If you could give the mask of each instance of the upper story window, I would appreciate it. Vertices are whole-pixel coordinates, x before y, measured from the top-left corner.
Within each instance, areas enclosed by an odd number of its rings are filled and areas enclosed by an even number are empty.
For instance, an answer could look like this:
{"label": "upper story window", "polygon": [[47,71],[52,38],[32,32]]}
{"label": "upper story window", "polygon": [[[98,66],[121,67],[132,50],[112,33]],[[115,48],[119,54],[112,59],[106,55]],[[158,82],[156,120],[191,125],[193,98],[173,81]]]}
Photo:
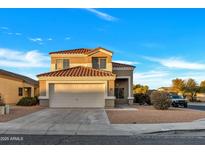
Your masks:
{"label": "upper story window", "polygon": [[55,70],[57,70],[69,68],[69,59],[57,59],[56,62],[55,66]]}
{"label": "upper story window", "polygon": [[106,58],[99,58],[95,57],[93,58],[92,59],[92,67],[96,69],[106,69]]}
{"label": "upper story window", "polygon": [[63,69],[69,68],[69,60],[67,59],[63,59]]}

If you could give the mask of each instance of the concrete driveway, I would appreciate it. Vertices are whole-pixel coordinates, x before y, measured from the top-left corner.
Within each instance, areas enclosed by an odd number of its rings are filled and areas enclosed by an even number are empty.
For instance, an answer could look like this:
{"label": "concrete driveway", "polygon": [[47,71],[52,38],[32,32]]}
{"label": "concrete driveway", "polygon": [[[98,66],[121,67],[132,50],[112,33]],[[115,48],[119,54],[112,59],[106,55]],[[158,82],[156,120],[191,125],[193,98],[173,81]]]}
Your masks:
{"label": "concrete driveway", "polygon": [[75,133],[81,126],[88,125],[109,125],[110,123],[106,113],[104,109],[56,109],[48,108],[19,118],[5,123],[0,123],[0,134],[43,134],[47,132],[49,134],[55,133],[55,134],[67,132],[70,134],[75,134]]}
{"label": "concrete driveway", "polygon": [[108,124],[110,123],[106,113],[104,109],[58,109],[49,108],[30,114],[14,120],[8,122],[8,123],[13,124],[15,123],[25,125],[43,124],[47,123],[54,124]]}

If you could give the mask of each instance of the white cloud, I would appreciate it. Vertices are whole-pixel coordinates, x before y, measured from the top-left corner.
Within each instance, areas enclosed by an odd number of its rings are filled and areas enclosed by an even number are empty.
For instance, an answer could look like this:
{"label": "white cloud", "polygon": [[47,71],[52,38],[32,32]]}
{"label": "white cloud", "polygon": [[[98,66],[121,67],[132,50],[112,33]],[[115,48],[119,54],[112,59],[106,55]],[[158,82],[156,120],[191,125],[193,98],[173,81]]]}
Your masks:
{"label": "white cloud", "polygon": [[131,65],[135,65],[140,63],[134,61],[130,61],[116,60],[112,61],[114,62],[121,63]]}
{"label": "white cloud", "polygon": [[4,30],[8,30],[10,28],[6,27],[0,27],[0,28]]}
{"label": "white cloud", "polygon": [[164,77],[168,75],[168,73],[164,71],[153,71],[155,70],[151,71],[139,73],[138,72],[134,73],[134,77],[137,79],[153,78]]}
{"label": "white cloud", "polygon": [[10,33],[6,33],[9,35],[13,35],[13,33],[9,32]]}
{"label": "white cloud", "polygon": [[170,68],[183,69],[196,70],[200,70],[205,69],[205,64],[201,63],[192,62],[186,61],[180,58],[175,57],[167,58],[162,58],[164,59],[158,58],[148,57],[144,57],[145,59],[155,62],[157,62],[166,67]]}
{"label": "white cloud", "polygon": [[66,37],[65,40],[70,40],[71,38],[70,37]]}
{"label": "white cloud", "polygon": [[49,41],[50,41],[54,40],[51,38],[46,39]]}
{"label": "white cloud", "polygon": [[171,82],[171,78],[169,72],[157,70],[151,70],[153,71],[141,72],[135,72],[133,75],[134,80],[134,84],[138,84],[147,85],[152,89],[154,89],[158,88],[162,86],[170,86]]}
{"label": "white cloud", "polygon": [[49,57],[44,55],[37,50],[33,50],[25,52],[21,51],[11,50],[13,49],[0,48],[0,66],[8,67],[12,67],[17,68],[25,67],[29,68],[30,67],[49,67]]}
{"label": "white cloud", "polygon": [[99,17],[105,20],[109,21],[113,21],[117,20],[117,18],[110,15],[106,13],[99,11],[96,9],[90,8],[86,8],[86,10],[92,13],[93,13]]}
{"label": "white cloud", "polygon": [[30,41],[37,42],[42,42],[44,40],[41,38],[29,38]]}
{"label": "white cloud", "polygon": [[19,36],[23,34],[20,33],[15,33],[15,35]]}

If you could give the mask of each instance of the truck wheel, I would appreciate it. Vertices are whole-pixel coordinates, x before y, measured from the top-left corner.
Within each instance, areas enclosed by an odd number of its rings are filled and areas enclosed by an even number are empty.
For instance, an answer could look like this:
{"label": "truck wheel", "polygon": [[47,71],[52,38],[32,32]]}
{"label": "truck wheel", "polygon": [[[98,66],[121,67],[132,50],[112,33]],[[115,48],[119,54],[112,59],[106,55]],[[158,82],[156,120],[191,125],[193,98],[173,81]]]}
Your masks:
{"label": "truck wheel", "polygon": [[184,105],[184,108],[188,108],[186,107],[188,106],[186,102]]}

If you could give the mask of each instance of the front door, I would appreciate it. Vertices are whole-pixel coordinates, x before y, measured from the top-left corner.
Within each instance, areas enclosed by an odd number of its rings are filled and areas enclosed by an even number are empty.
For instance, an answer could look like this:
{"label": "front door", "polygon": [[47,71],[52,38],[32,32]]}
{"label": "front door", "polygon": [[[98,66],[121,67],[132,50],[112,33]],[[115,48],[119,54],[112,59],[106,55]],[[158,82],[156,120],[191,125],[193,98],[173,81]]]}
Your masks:
{"label": "front door", "polygon": [[124,99],[125,97],[124,88],[115,88],[115,95],[116,99]]}
{"label": "front door", "polygon": [[115,82],[115,93],[116,101],[114,102],[119,103],[127,103],[128,91],[129,91],[128,86],[129,88],[128,83],[128,79],[124,79],[124,78],[122,79],[116,79]]}
{"label": "front door", "polygon": [[25,87],[24,90],[24,97],[31,97],[31,88],[29,87]]}

